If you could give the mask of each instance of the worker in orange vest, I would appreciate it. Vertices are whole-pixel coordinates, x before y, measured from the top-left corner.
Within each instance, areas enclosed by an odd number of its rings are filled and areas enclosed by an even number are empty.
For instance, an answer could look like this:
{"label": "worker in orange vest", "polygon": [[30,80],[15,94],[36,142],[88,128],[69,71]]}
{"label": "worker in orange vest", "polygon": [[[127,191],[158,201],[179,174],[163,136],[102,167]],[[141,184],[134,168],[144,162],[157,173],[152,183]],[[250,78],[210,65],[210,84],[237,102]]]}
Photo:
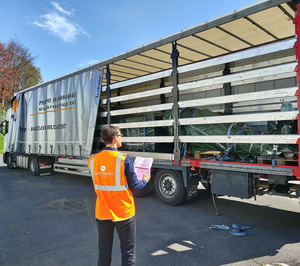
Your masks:
{"label": "worker in orange vest", "polygon": [[127,155],[119,152],[117,148],[122,147],[122,135],[119,128],[114,126],[106,126],[102,131],[101,135],[106,147],[103,151],[90,157],[89,162],[89,167],[92,175],[95,191],[97,195],[96,208],[96,217],[98,229],[98,238],[99,252],[98,265],[107,266],[111,264],[111,257],[114,227],[117,230],[121,244],[122,261],[122,265],[135,265],[136,224],[135,215],[135,207],[133,193],[137,192],[144,188],[150,179],[150,174],[145,174],[143,180],[138,180],[134,170],[133,160]]}

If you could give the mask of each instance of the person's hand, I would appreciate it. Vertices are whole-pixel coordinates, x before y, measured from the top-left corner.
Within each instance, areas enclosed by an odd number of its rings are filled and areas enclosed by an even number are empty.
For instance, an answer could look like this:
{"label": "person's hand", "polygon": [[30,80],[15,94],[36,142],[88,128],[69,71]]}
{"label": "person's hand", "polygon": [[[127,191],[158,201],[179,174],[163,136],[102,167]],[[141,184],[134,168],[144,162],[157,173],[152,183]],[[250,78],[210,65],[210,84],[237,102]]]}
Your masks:
{"label": "person's hand", "polygon": [[151,177],[151,175],[149,173],[144,175],[144,181],[145,179],[147,183],[148,183]]}

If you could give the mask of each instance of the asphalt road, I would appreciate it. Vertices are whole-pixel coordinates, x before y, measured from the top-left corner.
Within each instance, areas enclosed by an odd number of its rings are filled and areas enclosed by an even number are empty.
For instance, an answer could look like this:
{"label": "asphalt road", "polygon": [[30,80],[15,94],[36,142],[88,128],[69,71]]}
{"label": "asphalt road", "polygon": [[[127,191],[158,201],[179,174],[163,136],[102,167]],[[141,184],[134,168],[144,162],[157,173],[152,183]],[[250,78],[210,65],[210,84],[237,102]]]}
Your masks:
{"label": "asphalt road", "polygon": [[[259,197],[257,203],[253,200],[238,200],[226,197],[216,199],[221,216],[216,216],[210,195],[203,189],[199,189],[199,196],[183,205],[175,207],[165,205],[153,194],[136,200],[137,212],[137,266],[160,265],[180,266],[199,265],[258,265],[282,263],[289,265],[300,265],[300,206],[298,200],[273,196],[267,196]],[[94,216],[95,195],[90,178],[85,177],[57,174],[52,176],[40,177],[31,176],[28,171],[18,169],[10,170],[0,164],[0,265],[96,265],[97,259],[97,234]],[[209,226],[215,224],[230,225],[234,223],[251,226],[246,237],[235,237],[224,231],[209,230]],[[118,238],[116,233],[113,250],[113,266],[121,264]]]}

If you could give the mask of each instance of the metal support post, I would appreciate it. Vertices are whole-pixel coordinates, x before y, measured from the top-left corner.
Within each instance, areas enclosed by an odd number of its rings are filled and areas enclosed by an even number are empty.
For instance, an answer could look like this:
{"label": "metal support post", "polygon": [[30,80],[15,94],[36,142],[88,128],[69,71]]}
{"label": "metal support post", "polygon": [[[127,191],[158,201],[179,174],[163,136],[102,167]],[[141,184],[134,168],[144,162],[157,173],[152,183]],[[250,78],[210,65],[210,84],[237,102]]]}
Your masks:
{"label": "metal support post", "polygon": [[107,95],[107,124],[109,125],[111,122],[111,116],[110,112],[111,108],[110,97],[111,99],[111,93],[110,89],[111,79],[110,80],[111,76],[110,67],[109,65],[106,65],[106,77],[107,85],[106,89]]}
{"label": "metal support post", "polygon": [[173,99],[173,113],[174,121],[173,125],[174,131],[174,162],[175,164],[179,164],[180,160],[180,151],[179,130],[179,126],[180,128],[179,121],[179,103],[178,105],[179,98],[178,77],[178,64],[179,52],[177,48],[177,44],[176,41],[172,43],[172,56],[171,54],[172,62],[172,67],[173,87],[172,91]]}
{"label": "metal support post", "polygon": [[300,4],[300,0],[293,0],[289,3],[286,3],[295,11],[297,11],[297,5]]}
{"label": "metal support post", "polygon": [[[294,47],[296,50],[296,55],[297,65],[295,69],[296,75],[296,80],[298,89],[296,94],[297,96],[297,110],[300,110],[300,45],[299,41],[300,29],[300,12],[299,14],[300,8],[300,4],[297,5],[297,10],[294,22],[296,30],[297,41],[296,42],[294,46]],[[300,148],[299,137],[297,142],[298,146],[298,175],[300,172]],[[300,125],[299,114],[297,118],[298,130],[298,134],[300,138]],[[298,176],[297,176],[298,180],[300,177]]]}
{"label": "metal support post", "polygon": [[[224,83],[223,86],[224,91],[224,95],[231,95],[232,93],[231,87],[231,83],[230,82],[228,83]],[[227,114],[232,114],[232,103],[226,103],[225,105],[225,109],[224,113]],[[223,73],[223,75],[230,75],[231,71],[230,70],[230,64],[228,63],[226,63],[225,66]]]}
{"label": "metal support post", "polygon": [[[165,94],[161,94],[160,96],[160,100],[161,104],[162,104],[166,103],[166,99]],[[166,86],[165,85],[164,78],[161,78],[160,86],[158,87],[162,88]]]}
{"label": "metal support post", "polygon": [[81,155],[82,149],[82,145],[79,145],[79,149],[80,157],[82,157],[82,153]]}

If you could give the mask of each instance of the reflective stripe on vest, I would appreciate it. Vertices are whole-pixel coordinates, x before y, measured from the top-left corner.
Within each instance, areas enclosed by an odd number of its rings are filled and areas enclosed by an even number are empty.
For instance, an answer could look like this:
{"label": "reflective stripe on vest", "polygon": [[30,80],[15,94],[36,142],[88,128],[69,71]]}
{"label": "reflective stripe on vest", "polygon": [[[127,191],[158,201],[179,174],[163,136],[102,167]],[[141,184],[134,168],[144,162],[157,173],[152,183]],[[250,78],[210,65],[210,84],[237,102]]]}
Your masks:
{"label": "reflective stripe on vest", "polygon": [[95,190],[94,177],[94,158],[92,158],[89,163],[89,167],[92,177],[94,188],[95,191],[96,189]]}
{"label": "reflective stripe on vest", "polygon": [[[115,174],[116,180],[116,185],[114,186],[104,186],[94,185],[95,192],[96,190],[105,191],[112,191],[116,192],[129,190],[128,189],[128,185],[122,186],[121,185],[121,177],[120,172],[122,160],[124,154],[119,153],[116,164]],[[94,184],[94,174],[92,174],[93,182]],[[92,160],[91,167],[92,165],[94,166],[93,162],[94,158]],[[91,170],[92,172],[92,168],[90,168]]]}

